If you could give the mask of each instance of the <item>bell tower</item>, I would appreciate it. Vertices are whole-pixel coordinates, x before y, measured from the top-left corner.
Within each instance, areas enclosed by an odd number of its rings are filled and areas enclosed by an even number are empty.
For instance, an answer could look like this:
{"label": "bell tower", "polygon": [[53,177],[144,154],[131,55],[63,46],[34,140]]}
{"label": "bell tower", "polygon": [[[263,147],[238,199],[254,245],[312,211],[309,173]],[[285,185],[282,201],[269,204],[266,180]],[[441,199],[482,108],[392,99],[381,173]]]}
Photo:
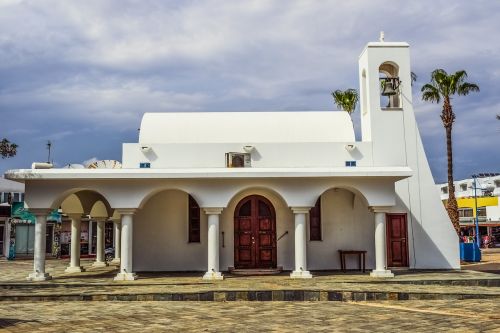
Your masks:
{"label": "bell tower", "polygon": [[431,268],[439,266],[439,258],[427,255],[425,249],[440,244],[441,254],[452,268],[460,267],[456,235],[442,203],[434,182],[418,129],[412,105],[411,74],[409,46],[406,42],[385,42],[382,34],[379,41],[368,43],[359,57],[359,75],[360,81],[362,142],[371,143],[373,167],[402,166],[409,167],[413,173],[412,177],[395,182],[396,202],[392,212],[407,212],[409,224],[408,232],[415,249],[422,250],[410,252],[410,266],[416,268]]}
{"label": "bell tower", "polygon": [[409,46],[406,42],[385,42],[383,32],[379,42],[371,42],[367,44],[360,56],[359,62],[360,93],[362,142],[372,142],[373,148],[374,166],[391,165],[404,165],[404,119],[407,113],[413,118],[411,87],[411,76]]}

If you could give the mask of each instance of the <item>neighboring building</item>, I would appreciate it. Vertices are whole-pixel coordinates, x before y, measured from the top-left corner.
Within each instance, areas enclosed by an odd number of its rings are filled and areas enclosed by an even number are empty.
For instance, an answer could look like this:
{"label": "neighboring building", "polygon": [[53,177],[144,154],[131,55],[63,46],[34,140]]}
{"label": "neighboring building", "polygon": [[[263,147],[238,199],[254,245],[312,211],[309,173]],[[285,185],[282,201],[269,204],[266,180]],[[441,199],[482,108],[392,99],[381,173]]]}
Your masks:
{"label": "neighboring building", "polygon": [[[24,202],[24,185],[20,183],[0,178],[0,233],[1,239],[0,254],[5,257],[11,260],[17,257],[32,257],[34,253],[35,231],[35,216],[29,212]],[[56,230],[60,222],[60,216],[56,211],[52,211],[47,215],[46,238],[46,254],[53,254],[54,241],[56,234]]]}
{"label": "neighboring building", "polygon": [[[454,182],[462,232],[463,236],[475,236],[475,229],[476,207],[480,234],[482,237],[482,242],[492,243],[492,245],[500,245],[500,173],[483,173],[477,175],[476,182],[476,189],[474,186],[474,178],[458,180]],[[441,199],[445,205],[448,198],[448,183],[437,184],[441,194]]]}
{"label": "neighboring building", "polygon": [[[45,231],[45,216],[49,210],[59,207],[72,220],[72,228],[79,236],[83,216],[98,220],[96,267],[103,264],[104,222],[110,218],[122,220],[117,230],[121,257],[118,280],[132,280],[139,271],[205,271],[204,279],[221,279],[223,271],[232,269],[290,269],[292,278],[311,278],[310,270],[340,269],[339,250],[367,251],[366,262],[372,276],[391,277],[391,267],[426,269],[460,269],[458,238],[440,201],[420,138],[412,106],[409,45],[405,43],[377,42],[367,44],[359,59],[360,100],[362,140],[355,141],[353,124],[347,112],[208,112],[146,113],[142,120],[138,143],[123,144],[122,169],[25,169],[7,171],[7,178],[26,183],[26,201],[37,218],[37,229]],[[45,269],[43,242],[39,242],[33,273],[29,277],[34,280],[50,279]],[[71,262],[67,272],[80,272],[80,237],[75,237],[71,247]],[[347,266],[354,268],[357,260],[348,257]]]}
{"label": "neighboring building", "polygon": [[[12,181],[4,178],[0,178],[0,245],[0,255],[8,257],[9,255],[11,228],[10,224],[11,212],[11,204],[14,202],[24,201],[24,184]],[[25,230],[20,230],[18,236],[29,240],[29,231],[27,227]],[[29,244],[26,241],[26,248],[33,248],[33,242]]]}

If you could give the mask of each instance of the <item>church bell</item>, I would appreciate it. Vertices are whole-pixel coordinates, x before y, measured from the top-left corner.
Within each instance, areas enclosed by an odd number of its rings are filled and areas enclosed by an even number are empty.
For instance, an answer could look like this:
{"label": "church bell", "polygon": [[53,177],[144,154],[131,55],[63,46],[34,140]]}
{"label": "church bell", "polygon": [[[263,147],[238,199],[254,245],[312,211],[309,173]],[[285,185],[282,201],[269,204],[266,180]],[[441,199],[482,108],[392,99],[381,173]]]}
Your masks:
{"label": "church bell", "polygon": [[392,96],[397,94],[397,91],[399,87],[399,78],[395,77],[396,78],[385,78],[383,82],[383,87],[381,94],[383,96]]}

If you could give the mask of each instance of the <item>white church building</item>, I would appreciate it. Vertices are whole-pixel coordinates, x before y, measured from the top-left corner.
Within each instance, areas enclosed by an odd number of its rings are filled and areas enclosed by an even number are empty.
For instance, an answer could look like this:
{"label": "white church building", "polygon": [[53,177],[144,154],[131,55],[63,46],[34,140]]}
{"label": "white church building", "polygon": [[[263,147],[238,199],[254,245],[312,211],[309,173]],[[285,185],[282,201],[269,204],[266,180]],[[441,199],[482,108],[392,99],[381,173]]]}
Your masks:
{"label": "white church building", "polygon": [[[412,105],[409,44],[402,42],[371,42],[366,45],[359,58],[361,141],[356,141],[352,121],[344,111],[264,112],[199,112],[145,113],[142,119],[138,143],[123,143],[122,169],[24,169],[7,171],[6,178],[25,183],[25,200],[31,212],[36,215],[35,255],[33,272],[28,276],[32,281],[52,278],[45,270],[45,240],[46,214],[59,206],[72,220],[73,237],[69,272],[80,272],[79,232],[82,217],[103,221],[113,219],[117,222],[117,250],[121,268],[115,280],[134,280],[143,271],[197,271],[206,279],[221,279],[227,270],[283,269],[291,271],[291,278],[310,278],[316,270],[337,270],[341,268],[339,251],[366,251],[366,266],[375,277],[392,277],[392,268],[425,269],[460,269],[458,239],[441,201],[430,170],[417,126]],[[96,266],[104,265],[103,228],[99,222]],[[347,256],[347,268],[357,268],[356,257]],[[394,90],[382,97],[381,90]]]}

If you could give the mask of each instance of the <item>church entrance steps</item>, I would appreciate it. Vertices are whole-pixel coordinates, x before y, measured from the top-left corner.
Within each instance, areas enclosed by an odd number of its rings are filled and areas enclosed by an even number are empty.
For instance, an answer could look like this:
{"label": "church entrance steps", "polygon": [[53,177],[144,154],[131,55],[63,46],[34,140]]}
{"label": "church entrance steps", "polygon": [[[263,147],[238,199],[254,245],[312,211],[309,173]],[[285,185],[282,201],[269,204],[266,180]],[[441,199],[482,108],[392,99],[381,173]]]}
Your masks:
{"label": "church entrance steps", "polygon": [[276,268],[272,268],[264,269],[266,268],[246,269],[235,269],[234,267],[230,267],[229,269],[229,273],[233,275],[246,276],[255,276],[270,275],[274,275],[279,274],[283,272],[283,268],[281,266]]}

